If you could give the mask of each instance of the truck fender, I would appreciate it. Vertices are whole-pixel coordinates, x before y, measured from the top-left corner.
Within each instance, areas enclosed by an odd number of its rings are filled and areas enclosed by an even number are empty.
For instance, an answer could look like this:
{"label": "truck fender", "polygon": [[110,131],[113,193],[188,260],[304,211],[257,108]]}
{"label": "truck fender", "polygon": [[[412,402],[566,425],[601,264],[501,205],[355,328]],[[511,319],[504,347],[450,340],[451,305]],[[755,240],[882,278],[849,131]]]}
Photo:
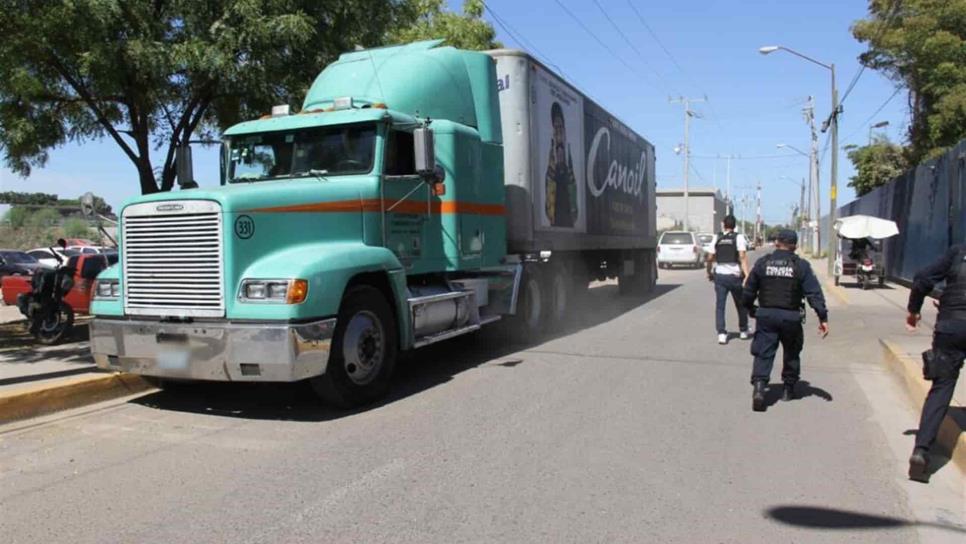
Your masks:
{"label": "truck fender", "polygon": [[342,298],[350,284],[366,282],[366,276],[382,275],[392,292],[389,302],[396,311],[401,349],[406,349],[412,344],[406,298],[406,280],[405,269],[396,256],[387,248],[367,245],[359,242],[319,243],[298,244],[266,255],[245,269],[239,277],[258,277],[301,278],[309,281],[309,295],[305,303],[310,313],[317,317],[337,315]]}

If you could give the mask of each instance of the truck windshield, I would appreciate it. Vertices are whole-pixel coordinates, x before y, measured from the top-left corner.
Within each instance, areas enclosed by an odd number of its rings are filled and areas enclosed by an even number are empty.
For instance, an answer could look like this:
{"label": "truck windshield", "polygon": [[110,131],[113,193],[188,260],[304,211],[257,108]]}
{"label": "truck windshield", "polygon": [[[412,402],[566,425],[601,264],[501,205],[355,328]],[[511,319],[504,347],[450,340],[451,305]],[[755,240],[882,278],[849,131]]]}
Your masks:
{"label": "truck windshield", "polygon": [[326,176],[368,173],[372,170],[377,126],[373,124],[317,128],[236,136],[229,139],[229,158],[228,179],[230,183],[256,181],[305,175],[322,175]]}

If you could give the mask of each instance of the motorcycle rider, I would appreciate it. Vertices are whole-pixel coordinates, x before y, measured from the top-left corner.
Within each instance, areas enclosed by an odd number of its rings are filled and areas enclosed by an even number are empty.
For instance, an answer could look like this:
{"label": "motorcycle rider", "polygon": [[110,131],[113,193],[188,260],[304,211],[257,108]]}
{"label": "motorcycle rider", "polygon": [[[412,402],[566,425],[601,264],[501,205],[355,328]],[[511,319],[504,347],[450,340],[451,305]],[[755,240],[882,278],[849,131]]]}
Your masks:
{"label": "motorcycle rider", "polygon": [[[807,261],[800,259],[795,253],[797,245],[797,235],[794,231],[783,229],[778,233],[775,244],[776,250],[757,261],[747,279],[743,293],[743,302],[757,322],[751,352],[754,357],[754,365],[751,380],[753,387],[753,411],[765,411],[765,393],[779,343],[783,349],[783,362],[782,379],[784,384],[782,400],[787,401],[794,399],[794,388],[800,377],[800,353],[803,346],[803,297],[807,299],[820,321],[818,329],[823,338],[829,334],[828,313],[820,284]],[[757,297],[761,308],[753,306]]]}
{"label": "motorcycle rider", "polygon": [[934,330],[931,350],[923,354],[925,379],[933,382],[924,402],[913,452],[909,460],[909,479],[929,483],[929,452],[935,441],[941,424],[947,413],[966,353],[966,245],[955,245],[936,261],[920,271],[915,275],[907,306],[906,327],[911,331],[917,330],[921,317],[920,311],[925,298],[939,282],[945,281],[946,285],[939,299],[939,312]]}

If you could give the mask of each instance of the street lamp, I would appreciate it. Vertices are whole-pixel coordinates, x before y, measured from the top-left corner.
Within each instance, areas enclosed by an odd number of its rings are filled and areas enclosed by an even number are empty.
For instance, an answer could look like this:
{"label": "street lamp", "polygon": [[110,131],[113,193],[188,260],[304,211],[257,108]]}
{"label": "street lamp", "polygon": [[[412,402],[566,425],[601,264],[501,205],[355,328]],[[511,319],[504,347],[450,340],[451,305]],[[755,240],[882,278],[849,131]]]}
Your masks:
{"label": "street lamp", "polygon": [[873,141],[872,136],[873,129],[883,128],[889,125],[889,121],[881,121],[881,122],[874,124],[869,127],[868,145],[872,145]]}
{"label": "street lamp", "polygon": [[776,145],[776,148],[780,149],[787,148],[792,150],[804,156],[809,157],[811,156],[807,153],[793,146],[787,144],[781,143],[780,143]]}
{"label": "street lamp", "polygon": [[835,236],[832,234],[837,212],[837,190],[838,146],[838,124],[837,117],[839,112],[838,95],[835,77],[835,64],[826,64],[794,50],[778,45],[759,47],[759,52],[765,55],[782,50],[829,70],[831,74],[831,114],[826,124],[831,130],[831,152],[830,205],[828,227],[828,273],[832,276],[836,254]]}

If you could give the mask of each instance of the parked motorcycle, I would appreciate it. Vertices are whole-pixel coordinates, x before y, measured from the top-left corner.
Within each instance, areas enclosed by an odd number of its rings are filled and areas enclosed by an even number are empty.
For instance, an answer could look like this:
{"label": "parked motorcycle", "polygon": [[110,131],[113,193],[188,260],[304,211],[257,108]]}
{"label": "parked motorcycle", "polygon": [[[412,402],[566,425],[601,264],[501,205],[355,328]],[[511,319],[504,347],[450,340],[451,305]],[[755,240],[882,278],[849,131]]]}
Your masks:
{"label": "parked motorcycle", "polygon": [[[17,305],[22,314],[27,318],[30,332],[38,342],[47,345],[53,344],[70,335],[74,320],[74,313],[71,307],[64,301],[64,297],[74,285],[73,277],[76,271],[71,267],[63,266],[63,259],[58,256],[62,266],[55,269],[39,269],[33,275],[31,281],[32,288],[31,292],[19,295],[17,301]],[[61,238],[57,243],[62,247],[66,247],[66,242]]]}

